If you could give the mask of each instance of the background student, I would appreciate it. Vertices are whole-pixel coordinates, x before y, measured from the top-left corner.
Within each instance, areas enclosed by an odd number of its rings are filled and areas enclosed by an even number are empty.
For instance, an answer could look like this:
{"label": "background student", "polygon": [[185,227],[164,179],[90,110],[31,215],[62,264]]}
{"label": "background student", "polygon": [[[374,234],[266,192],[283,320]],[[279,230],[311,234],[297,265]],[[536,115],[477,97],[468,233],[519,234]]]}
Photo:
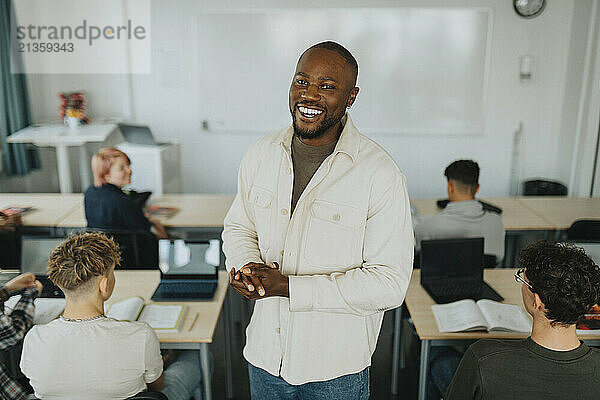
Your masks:
{"label": "background student", "polygon": [[21,371],[28,377],[37,397],[43,399],[124,399],[145,390],[161,391],[171,400],[189,400],[192,395],[198,399],[201,376],[197,351],[185,351],[163,372],[163,360],[160,353],[159,342],[153,330],[146,323],[138,322],[118,321],[104,316],[104,302],[111,296],[115,283],[114,269],[120,262],[119,247],[102,233],[92,232],[73,236],[55,248],[50,255],[48,271],[50,279],[65,292],[66,305],[63,315],[48,324],[35,326],[25,337],[21,362]]}
{"label": "background student", "polygon": [[533,318],[531,337],[523,340],[480,340],[468,348],[445,396],[446,400],[490,399],[532,400],[571,399],[587,400],[598,399],[600,392],[600,350],[589,347],[577,338],[576,323],[600,298],[600,269],[579,247],[542,241],[529,246],[521,252],[519,262],[524,268],[518,271],[515,277],[521,284],[523,303],[527,311]]}
{"label": "background student", "polygon": [[92,169],[94,177],[94,184],[85,191],[84,197],[85,211],[88,227],[104,229],[143,230],[150,231],[151,226],[155,227],[157,238],[168,238],[166,230],[161,223],[144,215],[142,207],[122,191],[123,187],[131,183],[131,176],[130,159],[125,153],[115,148],[101,148],[92,158]]}
{"label": "background student", "polygon": [[445,208],[436,215],[418,218],[414,229],[417,249],[419,249],[421,240],[479,237],[484,237],[484,254],[495,256],[498,263],[504,258],[505,232],[500,215],[491,211],[487,211],[479,201],[475,200],[475,196],[480,187],[478,182],[480,170],[478,164],[471,160],[456,160],[445,169],[444,174],[448,180],[447,189],[449,202]]}
{"label": "background student", "polygon": [[[40,293],[42,289],[42,284],[35,277],[32,273],[26,273],[18,276],[11,280],[3,286],[0,286],[0,350],[4,350],[18,343],[25,335],[28,330],[32,327],[35,308],[34,304],[34,300]],[[26,389],[15,379],[9,375],[7,366],[0,362],[0,399],[7,400],[19,400],[24,399],[27,395]],[[18,301],[10,315],[4,314],[4,303],[12,294],[22,290],[21,299]]]}

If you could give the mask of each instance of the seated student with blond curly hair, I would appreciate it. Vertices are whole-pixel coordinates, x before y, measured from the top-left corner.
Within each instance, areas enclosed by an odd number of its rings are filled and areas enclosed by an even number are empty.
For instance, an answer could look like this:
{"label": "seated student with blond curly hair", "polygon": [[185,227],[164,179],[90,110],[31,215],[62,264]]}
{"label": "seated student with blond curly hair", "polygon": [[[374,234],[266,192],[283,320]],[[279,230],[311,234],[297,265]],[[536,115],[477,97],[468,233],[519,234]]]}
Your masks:
{"label": "seated student with blond curly hair", "polygon": [[59,245],[51,253],[48,265],[49,278],[65,292],[66,305],[63,315],[48,324],[34,326],[25,337],[20,367],[23,373],[28,377],[37,397],[43,399],[83,400],[88,399],[125,399],[145,390],[161,391],[171,400],[187,400],[198,392],[201,376],[197,351],[186,351],[163,372],[163,362],[156,333],[145,323],[120,321],[104,316],[104,302],[111,296],[115,283],[114,268],[120,264],[119,247],[102,233],[94,232],[75,235]]}

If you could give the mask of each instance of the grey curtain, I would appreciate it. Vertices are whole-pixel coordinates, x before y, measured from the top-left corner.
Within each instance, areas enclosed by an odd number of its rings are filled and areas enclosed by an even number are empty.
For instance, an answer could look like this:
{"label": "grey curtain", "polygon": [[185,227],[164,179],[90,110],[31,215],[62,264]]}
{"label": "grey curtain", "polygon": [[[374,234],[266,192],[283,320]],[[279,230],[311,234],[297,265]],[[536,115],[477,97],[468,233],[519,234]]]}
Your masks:
{"label": "grey curtain", "polygon": [[[7,137],[13,133],[31,124],[31,115],[25,74],[11,74],[11,52],[17,57],[21,56],[11,44],[11,15],[12,9],[10,0],[0,0],[0,138],[4,171],[8,176],[17,175],[21,176],[28,174],[31,170],[40,168],[39,155],[37,149],[30,145],[22,144],[7,144]],[[12,60],[19,62],[21,60]]]}

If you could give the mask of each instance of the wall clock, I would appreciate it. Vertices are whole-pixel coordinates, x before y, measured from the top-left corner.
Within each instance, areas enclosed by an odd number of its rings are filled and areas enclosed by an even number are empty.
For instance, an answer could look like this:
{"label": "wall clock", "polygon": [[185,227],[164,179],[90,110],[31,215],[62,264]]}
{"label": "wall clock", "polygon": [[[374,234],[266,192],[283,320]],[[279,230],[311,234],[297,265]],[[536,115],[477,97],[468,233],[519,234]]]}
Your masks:
{"label": "wall clock", "polygon": [[525,18],[533,18],[537,16],[544,10],[546,1],[544,0],[513,0],[513,4],[514,8],[518,15]]}

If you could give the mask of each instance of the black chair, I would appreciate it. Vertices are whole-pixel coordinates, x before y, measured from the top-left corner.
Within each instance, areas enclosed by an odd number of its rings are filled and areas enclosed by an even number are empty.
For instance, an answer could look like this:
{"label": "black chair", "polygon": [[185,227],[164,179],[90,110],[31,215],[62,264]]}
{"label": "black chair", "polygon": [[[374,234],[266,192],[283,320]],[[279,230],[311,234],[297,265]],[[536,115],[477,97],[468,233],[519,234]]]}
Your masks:
{"label": "black chair", "polygon": [[25,377],[21,371],[19,366],[22,350],[23,340],[14,345],[0,351],[0,363],[5,364],[7,372],[10,377],[14,379],[19,380]]}
{"label": "black chair", "polygon": [[168,400],[167,396],[160,392],[141,392],[139,393],[126,399],[127,400]]}
{"label": "black chair", "polygon": [[113,238],[113,239],[120,247],[122,259],[120,269],[153,269],[158,268],[158,241],[155,235],[147,231],[138,231],[105,229],[87,228],[86,231],[97,231],[102,232]]}
{"label": "black chair", "polygon": [[530,180],[523,182],[523,196],[565,196],[568,194],[568,190],[566,186],[560,182],[547,180],[536,179],[534,180]]}
{"label": "black chair", "polygon": [[18,230],[13,231],[11,230],[0,230],[0,268],[13,269],[19,268],[20,260],[20,235]]}
{"label": "black chair", "polygon": [[570,227],[567,231],[567,239],[571,241],[575,240],[586,241],[595,241],[600,242],[600,220],[576,220]]}

